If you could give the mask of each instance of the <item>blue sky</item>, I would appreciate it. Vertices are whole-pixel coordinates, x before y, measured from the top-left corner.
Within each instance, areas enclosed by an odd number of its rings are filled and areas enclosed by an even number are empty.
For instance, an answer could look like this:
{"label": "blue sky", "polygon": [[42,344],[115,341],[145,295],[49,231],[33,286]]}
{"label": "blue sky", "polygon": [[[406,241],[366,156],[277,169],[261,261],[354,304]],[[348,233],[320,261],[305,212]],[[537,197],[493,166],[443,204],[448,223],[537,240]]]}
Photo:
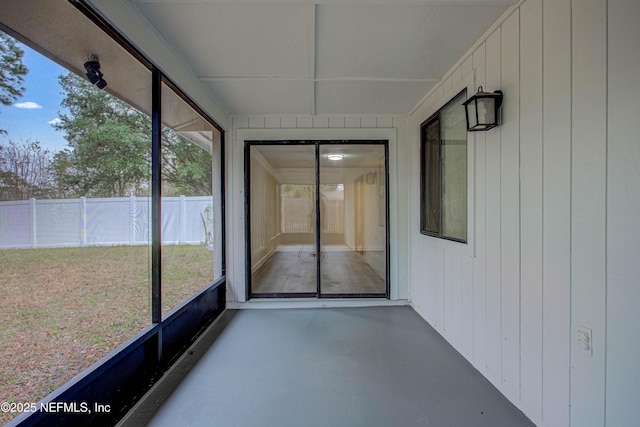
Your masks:
{"label": "blue sky", "polygon": [[65,147],[67,143],[62,132],[55,130],[51,124],[59,115],[62,110],[60,103],[62,99],[61,89],[57,80],[57,76],[67,71],[57,64],[24,45],[20,43],[19,45],[24,51],[23,63],[28,67],[29,73],[25,76],[23,85],[26,89],[23,96],[11,106],[0,105],[0,128],[7,131],[8,135],[0,135],[0,143],[5,143],[10,139],[17,142],[24,141],[28,139],[40,141],[42,146],[53,151],[59,151]]}

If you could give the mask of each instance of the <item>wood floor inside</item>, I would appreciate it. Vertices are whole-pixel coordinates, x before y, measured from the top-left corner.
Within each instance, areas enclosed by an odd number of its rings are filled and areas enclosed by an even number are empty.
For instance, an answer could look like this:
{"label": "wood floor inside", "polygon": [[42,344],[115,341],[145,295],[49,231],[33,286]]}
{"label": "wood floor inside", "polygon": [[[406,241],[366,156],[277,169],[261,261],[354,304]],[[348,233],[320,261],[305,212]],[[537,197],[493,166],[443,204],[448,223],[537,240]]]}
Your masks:
{"label": "wood floor inside", "polygon": [[[384,295],[386,291],[386,258],[383,251],[356,252],[339,247],[325,248],[320,252],[321,294],[333,295],[366,294],[375,294]],[[273,253],[252,276],[251,284],[253,293],[262,294],[286,294],[317,293],[317,253],[311,245],[305,245],[298,248],[290,247],[283,247]]]}

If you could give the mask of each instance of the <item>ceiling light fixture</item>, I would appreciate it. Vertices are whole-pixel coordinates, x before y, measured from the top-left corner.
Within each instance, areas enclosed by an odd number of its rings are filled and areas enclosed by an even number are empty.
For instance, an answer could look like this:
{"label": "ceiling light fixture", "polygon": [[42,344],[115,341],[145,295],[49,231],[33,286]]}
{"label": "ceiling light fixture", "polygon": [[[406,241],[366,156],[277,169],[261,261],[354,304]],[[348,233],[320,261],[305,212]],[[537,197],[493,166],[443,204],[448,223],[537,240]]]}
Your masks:
{"label": "ceiling light fixture", "polygon": [[342,154],[328,154],[327,156],[328,160],[335,161],[339,161],[343,159],[344,157],[344,155]]}

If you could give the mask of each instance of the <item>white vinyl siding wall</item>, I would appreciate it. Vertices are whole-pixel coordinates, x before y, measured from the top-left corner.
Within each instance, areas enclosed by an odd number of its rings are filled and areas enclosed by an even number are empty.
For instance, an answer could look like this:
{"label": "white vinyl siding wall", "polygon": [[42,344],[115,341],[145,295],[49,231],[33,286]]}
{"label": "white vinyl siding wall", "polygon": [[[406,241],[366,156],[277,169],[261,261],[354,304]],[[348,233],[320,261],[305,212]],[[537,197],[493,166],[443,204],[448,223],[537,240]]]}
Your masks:
{"label": "white vinyl siding wall", "polygon": [[[639,3],[633,0],[527,0],[510,10],[458,63],[413,111],[408,120],[410,168],[410,293],[413,307],[538,426],[634,426],[640,418],[640,369],[637,362],[640,358],[640,249],[640,113],[638,109],[640,65]],[[473,189],[475,196],[475,256],[440,244],[436,239],[419,234],[419,127],[449,90],[471,73],[486,91],[503,90],[502,126],[484,133],[469,133],[469,143],[475,147]],[[593,335],[593,354],[579,348],[577,327],[591,328]]]}

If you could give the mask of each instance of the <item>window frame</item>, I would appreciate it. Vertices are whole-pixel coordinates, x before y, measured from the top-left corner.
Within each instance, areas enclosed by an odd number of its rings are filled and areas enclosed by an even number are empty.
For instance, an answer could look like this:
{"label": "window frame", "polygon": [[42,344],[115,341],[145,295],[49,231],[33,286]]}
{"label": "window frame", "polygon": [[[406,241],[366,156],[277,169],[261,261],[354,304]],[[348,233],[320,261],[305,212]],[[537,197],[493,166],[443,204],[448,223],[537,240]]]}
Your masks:
{"label": "window frame", "polygon": [[[468,238],[468,217],[466,227],[466,235],[464,239],[443,234],[443,191],[444,181],[442,172],[443,168],[442,145],[442,124],[441,115],[444,109],[451,106],[460,96],[464,94],[466,99],[467,90],[464,88],[454,96],[420,125],[420,194],[420,232],[422,234],[467,244]],[[437,223],[436,230],[429,229],[427,222],[428,213],[426,207],[427,203],[427,178],[434,178],[428,174],[426,162],[427,150],[427,146],[431,141],[426,136],[429,127],[436,121],[438,122],[438,128],[437,133],[438,137],[437,152],[437,169],[437,184],[431,188],[437,190],[437,201],[433,201],[436,205],[437,215]],[[467,147],[469,143],[465,125],[465,143]],[[465,187],[465,199],[469,191],[468,184]],[[467,164],[469,160],[467,152]]]}
{"label": "window frame", "polygon": [[[436,237],[441,237],[442,210],[441,206],[442,198],[441,199],[442,186],[441,155],[440,144],[438,143],[437,153],[432,157],[437,157],[437,173],[432,177],[437,179],[437,183],[433,183],[430,179],[430,185],[427,185],[428,164],[427,155],[431,161],[432,158],[429,152],[434,148],[427,137],[428,129],[433,123],[438,122],[437,129],[438,141],[441,137],[440,109],[426,120],[420,125],[420,234]],[[430,213],[427,207],[428,192],[430,194],[433,190],[437,191],[437,196],[431,205],[437,204],[433,210],[437,212],[437,225],[431,227]]]}
{"label": "window frame", "polygon": [[421,122],[417,130],[417,138],[419,145],[418,153],[420,157],[419,164],[419,196],[420,210],[418,219],[420,230],[420,235],[445,249],[475,258],[475,193],[476,145],[484,147],[485,138],[483,133],[467,133],[467,214],[467,236],[466,241],[439,235],[427,230],[423,230],[425,202],[424,197],[424,184],[425,180],[423,130],[426,125],[432,122],[435,117],[439,117],[441,110],[451,103],[461,93],[466,90],[467,95],[474,93],[473,89],[476,83],[475,78],[475,69],[468,73],[457,83],[452,84],[446,91],[441,88],[431,96],[438,97],[430,106],[422,111],[427,118]]}

